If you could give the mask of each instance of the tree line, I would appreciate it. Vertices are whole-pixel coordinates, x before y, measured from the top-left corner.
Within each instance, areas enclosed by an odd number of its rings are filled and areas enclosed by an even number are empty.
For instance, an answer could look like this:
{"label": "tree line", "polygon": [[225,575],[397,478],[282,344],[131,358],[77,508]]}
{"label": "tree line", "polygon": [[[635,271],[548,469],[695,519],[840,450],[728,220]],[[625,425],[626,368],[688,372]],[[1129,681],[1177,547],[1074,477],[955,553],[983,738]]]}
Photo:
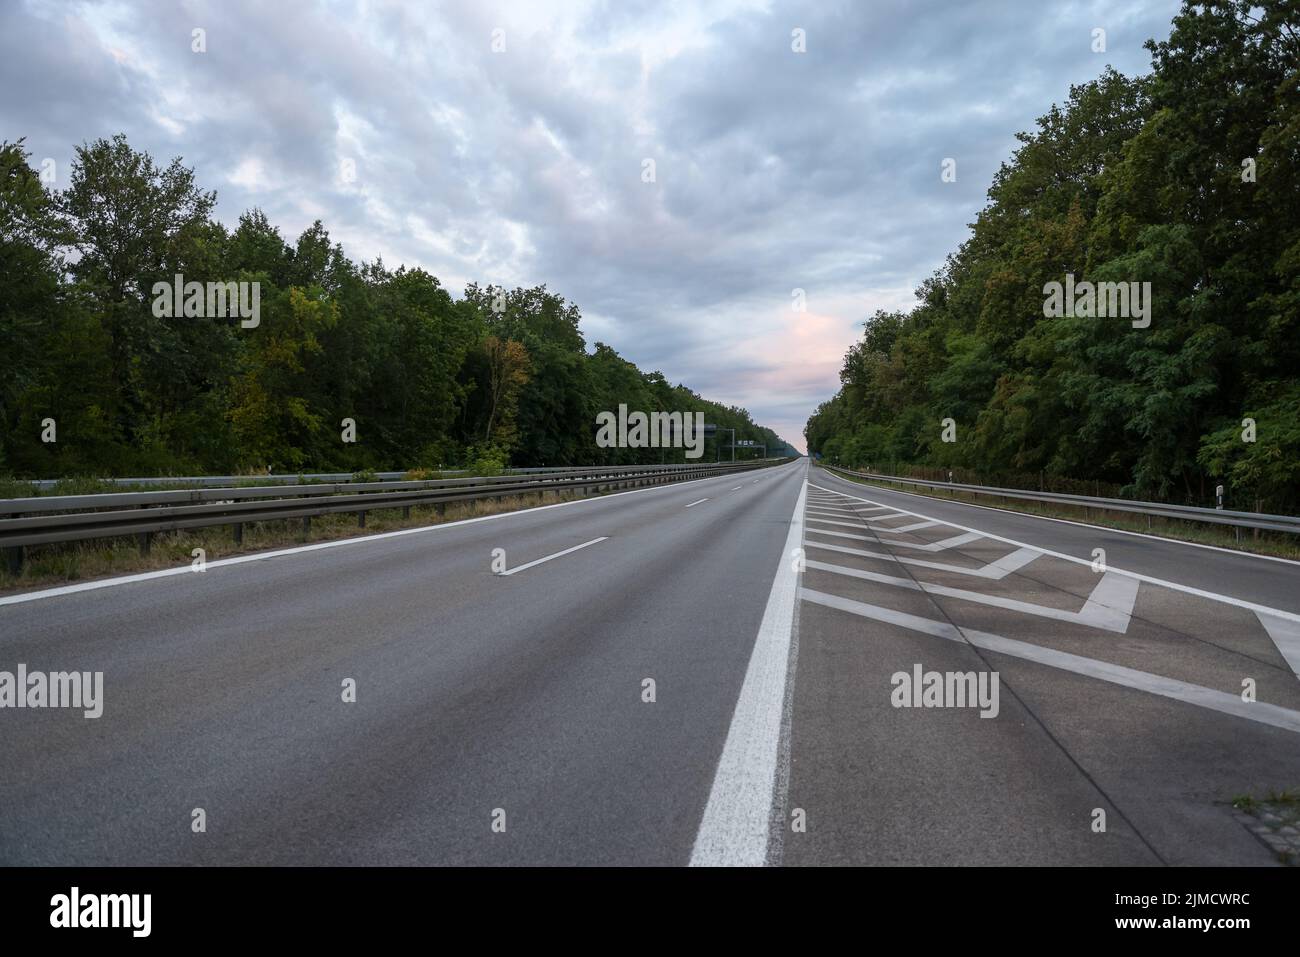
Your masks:
{"label": "tree line", "polygon": [[[812,415],[805,430],[809,450],[839,464],[894,468],[937,467],[1019,484],[1073,478],[1102,482],[1137,497],[1210,505],[1216,484],[1226,485],[1229,507],[1295,512],[1300,503],[1300,9],[1289,3],[1184,3],[1167,41],[1146,43],[1154,62],[1150,75],[1130,78],[1108,68],[1094,81],[1071,88],[1067,102],[1051,108],[997,173],[969,237],[918,290],[915,308],[899,312],[877,311],[844,359],[839,392]],[[1071,275],[1075,282],[1150,282],[1149,326],[1115,317],[1046,315],[1045,292]]]}
{"label": "tree line", "polygon": [[[767,445],[771,455],[792,450],[770,430],[755,424],[746,410],[711,402],[655,372],[643,372],[603,342],[587,352],[578,307],[543,286],[517,289],[472,285],[457,299],[424,269],[351,262],[318,221],[290,244],[257,208],[244,213],[233,230],[212,218],[217,194],[202,190],[180,157],[162,166],[118,135],[78,147],[66,190],[48,189],[20,139],[0,147],[0,472],[22,477],[101,476],[406,469],[681,462],[682,450],[597,448],[595,414],[624,404],[643,411],[704,412],[705,421]],[[234,318],[156,315],[154,285],[187,282],[258,283],[257,325]],[[713,442],[707,459],[731,455]]]}

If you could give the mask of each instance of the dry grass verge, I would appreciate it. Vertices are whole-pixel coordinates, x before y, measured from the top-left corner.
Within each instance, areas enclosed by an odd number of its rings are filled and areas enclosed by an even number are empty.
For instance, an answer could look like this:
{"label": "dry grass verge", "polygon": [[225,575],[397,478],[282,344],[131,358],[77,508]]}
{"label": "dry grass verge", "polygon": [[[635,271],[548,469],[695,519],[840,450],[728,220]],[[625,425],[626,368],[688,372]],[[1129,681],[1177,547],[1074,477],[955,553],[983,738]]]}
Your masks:
{"label": "dry grass verge", "polygon": [[403,518],[401,508],[372,509],[367,513],[365,529],[358,526],[355,512],[312,517],[309,534],[304,536],[301,519],[244,523],[242,544],[235,544],[230,525],[154,534],[149,552],[142,555],[133,539],[123,538],[29,547],[22,573],[15,577],[0,567],[0,592],[11,592],[186,565],[193,561],[193,549],[202,548],[207,561],[307,543],[361,537],[380,532],[445,523],[589,497],[573,492],[549,492],[445,504],[445,515],[438,514],[436,505],[412,506],[410,518]]}

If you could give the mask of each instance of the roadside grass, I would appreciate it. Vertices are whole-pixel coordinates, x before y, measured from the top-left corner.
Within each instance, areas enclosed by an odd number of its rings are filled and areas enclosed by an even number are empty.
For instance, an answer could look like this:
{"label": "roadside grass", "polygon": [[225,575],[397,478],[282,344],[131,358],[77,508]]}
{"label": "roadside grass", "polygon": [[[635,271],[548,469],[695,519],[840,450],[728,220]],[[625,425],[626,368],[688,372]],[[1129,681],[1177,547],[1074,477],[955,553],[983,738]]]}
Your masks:
{"label": "roadside grass", "polygon": [[356,513],[350,512],[312,517],[308,534],[304,535],[301,518],[243,523],[243,544],[234,543],[231,525],[183,530],[154,534],[148,553],[141,552],[134,539],[124,538],[28,547],[22,572],[17,576],[9,574],[7,567],[0,566],[0,593],[53,586],[111,576],[185,566],[194,562],[193,549],[202,548],[207,561],[296,545],[365,536],[386,531],[434,525],[589,497],[604,493],[543,492],[493,499],[446,503],[445,514],[439,516],[436,505],[412,505],[410,518],[403,518],[401,507],[367,510],[366,527],[359,527]]}
{"label": "roadside grass", "polygon": [[1091,506],[1080,506],[998,500],[994,496],[958,491],[945,492],[941,490],[904,486],[899,483],[862,479],[840,473],[828,468],[831,473],[842,479],[867,487],[881,487],[931,498],[956,501],[1049,518],[1060,518],[1120,530],[1136,532],[1176,540],[1210,545],[1248,553],[1295,559],[1300,559],[1300,536],[1242,529],[1239,541],[1235,529],[1194,522],[1106,510]]}
{"label": "roadside grass", "polygon": [[1273,852],[1281,863],[1292,866],[1300,863],[1300,789],[1285,789],[1280,791],[1270,790],[1262,799],[1249,794],[1237,796],[1231,801],[1231,805],[1247,828]]}

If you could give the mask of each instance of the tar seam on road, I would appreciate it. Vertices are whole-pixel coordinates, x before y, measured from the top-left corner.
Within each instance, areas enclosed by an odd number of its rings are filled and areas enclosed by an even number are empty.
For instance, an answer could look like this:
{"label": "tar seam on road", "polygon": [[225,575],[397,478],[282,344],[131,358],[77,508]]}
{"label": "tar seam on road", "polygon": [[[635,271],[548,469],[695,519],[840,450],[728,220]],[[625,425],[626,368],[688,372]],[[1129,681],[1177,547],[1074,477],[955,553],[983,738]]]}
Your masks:
{"label": "tar seam on road", "polygon": [[778,774],[780,741],[785,715],[787,677],[799,582],[795,551],[801,547],[807,484],[801,476],[800,488],[769,596],[690,858],[690,866],[763,866],[767,860],[770,826]]}
{"label": "tar seam on road", "polygon": [[[769,840],[766,861],[767,866],[779,866],[783,863],[788,812],[788,803],[791,767],[793,708],[797,677],[797,665],[799,653],[800,612],[803,602],[796,600],[792,628],[786,680],[786,690],[783,704],[777,772],[769,821]],[[806,549],[806,526],[800,537],[800,549]],[[805,469],[803,483],[806,490],[807,469]],[[801,551],[800,557],[806,556],[806,551]],[[801,561],[799,565],[801,576],[803,565]],[[784,560],[788,560],[792,556],[787,555]]]}
{"label": "tar seam on road", "polygon": [[[1056,736],[1051,731],[1043,720],[1018,693],[1009,681],[1002,679],[1001,685],[1035,722],[1047,737],[1124,822],[1147,848],[1161,865],[1169,865],[1165,859],[1120,807]],[[930,603],[958,634],[963,634],[962,630],[933,596],[922,590]],[[979,647],[964,639],[966,644],[991,673],[997,670]],[[915,580],[915,576],[904,566],[906,573]],[[881,541],[881,545],[887,547],[888,543]]]}
{"label": "tar seam on road", "polygon": [[[1300,616],[1284,611],[1246,603],[1224,596],[1140,574],[1110,567],[1109,572],[1126,576],[1135,580],[1239,607],[1244,604],[1255,613],[1281,655],[1296,675],[1300,678],[1300,640],[1293,642],[1289,638],[1300,623]],[[1266,668],[1278,671],[1286,670],[1274,661],[1265,659],[1238,648],[1218,643],[1202,636],[1191,634],[1142,616],[1134,612],[1131,617],[1167,634],[1208,646]],[[1053,557],[1088,566],[1089,561],[989,533],[969,531],[967,533],[937,544],[954,546],[983,538],[1019,546],[1045,556]],[[921,550],[931,550],[934,545],[918,546],[904,542],[883,542],[879,539],[819,529],[810,529],[820,535],[844,537]],[[1087,598],[1062,585],[1050,582],[1021,569],[1013,573],[1014,577],[1022,578],[1083,599]],[[952,528],[965,529],[963,525],[943,521],[939,522]],[[864,502],[871,501],[855,495],[837,493]],[[969,558],[976,557],[958,548],[956,553]],[[1087,529],[1100,527],[1071,522]],[[855,483],[847,483],[857,490],[861,487]],[[832,478],[842,481],[847,481],[832,474]],[[926,563],[911,562],[924,567]],[[823,487],[810,484],[814,489]]]}
{"label": "tar seam on road", "polygon": [[[1176,591],[1247,609],[1253,612],[1264,612],[1300,624],[1300,615],[1256,603],[1135,572],[1108,566],[1111,572]],[[1080,565],[1091,566],[1092,562],[1086,559],[1070,555],[1008,537],[982,531],[950,521],[940,520],[920,513],[906,512],[914,517],[930,520],[993,540],[1019,547],[1028,547],[1049,556]],[[870,500],[846,493],[837,493],[866,502]]]}

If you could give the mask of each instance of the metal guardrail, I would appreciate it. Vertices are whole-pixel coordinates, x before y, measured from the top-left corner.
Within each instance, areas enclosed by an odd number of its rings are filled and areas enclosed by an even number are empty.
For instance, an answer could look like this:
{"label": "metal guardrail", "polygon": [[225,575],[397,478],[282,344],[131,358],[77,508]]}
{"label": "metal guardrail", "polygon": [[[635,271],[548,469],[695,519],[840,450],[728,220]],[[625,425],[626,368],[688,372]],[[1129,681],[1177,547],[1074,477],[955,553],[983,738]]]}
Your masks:
{"label": "metal guardrail", "polygon": [[241,541],[244,523],[301,518],[306,532],[312,517],[337,513],[356,513],[363,528],[367,511],[401,508],[408,517],[411,506],[436,505],[441,515],[445,504],[534,493],[612,489],[679,481],[769,467],[785,461],[768,459],[740,463],[566,468],[530,476],[510,475],[431,480],[193,489],[0,499],[0,542],[12,573],[20,569],[27,546],[136,535],[141,549],[147,552],[152,534],[174,530],[225,525],[233,526],[236,543]]}
{"label": "metal guardrail", "polygon": [[[190,485],[208,487],[234,487],[239,483],[253,481],[268,484],[299,484],[306,482],[346,483],[352,481],[354,473],[284,473],[256,475],[195,476],[172,476],[95,479],[101,483],[127,487],[143,485]],[[534,467],[505,469],[502,474],[515,475],[558,473],[579,470],[583,467],[562,466],[558,467]],[[56,487],[61,479],[34,479],[25,481],[33,488],[42,491]],[[374,472],[376,479],[383,481],[401,480],[408,471]],[[454,469],[429,469],[443,476],[464,475],[466,470]],[[667,467],[690,468],[691,464],[675,464]]]}
{"label": "metal guardrail", "polygon": [[827,470],[877,481],[964,492],[995,497],[1096,508],[1111,511],[1121,511],[1151,516],[1196,521],[1245,528],[1294,533],[1300,533],[1300,517],[1156,503],[1119,499],[961,484],[866,473],[834,466],[824,466]]}

